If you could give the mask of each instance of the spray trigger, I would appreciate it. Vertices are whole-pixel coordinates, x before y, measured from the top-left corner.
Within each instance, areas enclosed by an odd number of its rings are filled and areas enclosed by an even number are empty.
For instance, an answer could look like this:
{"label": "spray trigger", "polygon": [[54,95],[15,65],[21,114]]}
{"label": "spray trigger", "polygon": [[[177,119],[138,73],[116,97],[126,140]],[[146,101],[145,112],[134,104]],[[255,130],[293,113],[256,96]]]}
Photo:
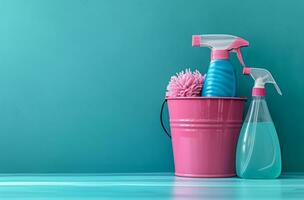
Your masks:
{"label": "spray trigger", "polygon": [[279,87],[275,82],[274,85],[276,89],[280,96],[281,95],[282,97],[282,93]]}
{"label": "spray trigger", "polygon": [[236,52],[237,56],[238,59],[243,67],[246,67],[243,59],[242,56],[240,49],[241,48],[236,48],[238,49],[233,50],[233,52]]}

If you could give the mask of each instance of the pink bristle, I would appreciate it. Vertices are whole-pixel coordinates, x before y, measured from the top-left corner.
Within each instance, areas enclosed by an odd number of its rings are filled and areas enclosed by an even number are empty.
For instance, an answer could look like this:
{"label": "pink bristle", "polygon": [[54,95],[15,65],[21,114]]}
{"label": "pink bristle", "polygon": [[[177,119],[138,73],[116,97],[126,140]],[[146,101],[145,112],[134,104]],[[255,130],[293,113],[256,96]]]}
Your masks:
{"label": "pink bristle", "polygon": [[197,71],[191,72],[191,70],[190,69],[186,69],[184,73],[184,71],[178,73],[174,76],[172,76],[168,85],[167,88],[166,96],[169,97],[183,97],[200,96],[203,84],[204,78],[199,71],[195,70]]}

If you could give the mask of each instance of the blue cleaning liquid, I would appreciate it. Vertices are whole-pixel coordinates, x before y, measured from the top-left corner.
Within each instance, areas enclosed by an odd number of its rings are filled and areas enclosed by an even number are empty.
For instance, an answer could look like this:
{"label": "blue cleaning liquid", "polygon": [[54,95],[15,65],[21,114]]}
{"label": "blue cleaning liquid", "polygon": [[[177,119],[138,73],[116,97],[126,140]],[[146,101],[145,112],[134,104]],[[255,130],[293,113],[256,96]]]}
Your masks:
{"label": "blue cleaning liquid", "polygon": [[203,88],[202,92],[202,96],[206,96],[227,97],[232,97],[236,96],[236,85],[237,87],[236,79],[236,75],[234,67],[231,64],[229,60],[212,60],[208,69],[208,71],[205,79]]}
{"label": "blue cleaning liquid", "polygon": [[279,176],[281,172],[281,155],[279,142],[276,130],[274,124],[271,122],[263,122],[247,123],[245,122],[242,128],[240,133],[239,140],[237,148],[236,161],[236,165],[237,175],[243,178],[275,178]]}

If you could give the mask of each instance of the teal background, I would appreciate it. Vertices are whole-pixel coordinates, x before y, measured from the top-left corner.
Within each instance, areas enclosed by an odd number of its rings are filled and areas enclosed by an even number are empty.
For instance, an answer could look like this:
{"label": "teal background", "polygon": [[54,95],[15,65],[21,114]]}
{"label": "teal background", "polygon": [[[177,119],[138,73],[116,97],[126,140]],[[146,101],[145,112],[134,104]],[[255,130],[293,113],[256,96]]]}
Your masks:
{"label": "teal background", "polygon": [[[250,41],[250,47],[243,50],[244,59],[249,66],[265,66],[271,71],[281,88],[284,95],[279,96],[272,86],[268,87],[268,102],[281,142],[284,172],[304,171],[304,139],[303,112],[304,93],[303,65],[304,29],[300,19],[304,19],[304,1],[297,0],[293,1],[264,0],[250,1],[235,0],[229,1],[215,1],[155,0],[151,1],[133,0],[19,0],[0,0],[0,168],[0,172],[140,172],[173,171],[173,162],[170,141],[163,133],[159,123],[159,111],[168,81],[172,74],[188,67],[206,72],[210,53],[208,49],[191,47],[191,34],[226,33],[240,36]],[[232,61],[236,68],[239,76],[239,96],[250,96],[252,80],[241,75],[241,67],[233,54]]]}

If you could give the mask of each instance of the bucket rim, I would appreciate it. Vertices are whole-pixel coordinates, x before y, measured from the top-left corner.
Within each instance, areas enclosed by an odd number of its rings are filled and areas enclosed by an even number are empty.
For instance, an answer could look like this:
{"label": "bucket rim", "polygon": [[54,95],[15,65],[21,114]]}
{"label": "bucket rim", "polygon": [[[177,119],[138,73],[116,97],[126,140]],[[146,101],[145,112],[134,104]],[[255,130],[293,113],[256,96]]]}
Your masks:
{"label": "bucket rim", "polygon": [[247,101],[248,98],[246,97],[212,97],[201,96],[197,97],[167,97],[164,99],[169,100],[207,100],[211,99],[218,100],[224,99],[222,100],[238,100]]}

